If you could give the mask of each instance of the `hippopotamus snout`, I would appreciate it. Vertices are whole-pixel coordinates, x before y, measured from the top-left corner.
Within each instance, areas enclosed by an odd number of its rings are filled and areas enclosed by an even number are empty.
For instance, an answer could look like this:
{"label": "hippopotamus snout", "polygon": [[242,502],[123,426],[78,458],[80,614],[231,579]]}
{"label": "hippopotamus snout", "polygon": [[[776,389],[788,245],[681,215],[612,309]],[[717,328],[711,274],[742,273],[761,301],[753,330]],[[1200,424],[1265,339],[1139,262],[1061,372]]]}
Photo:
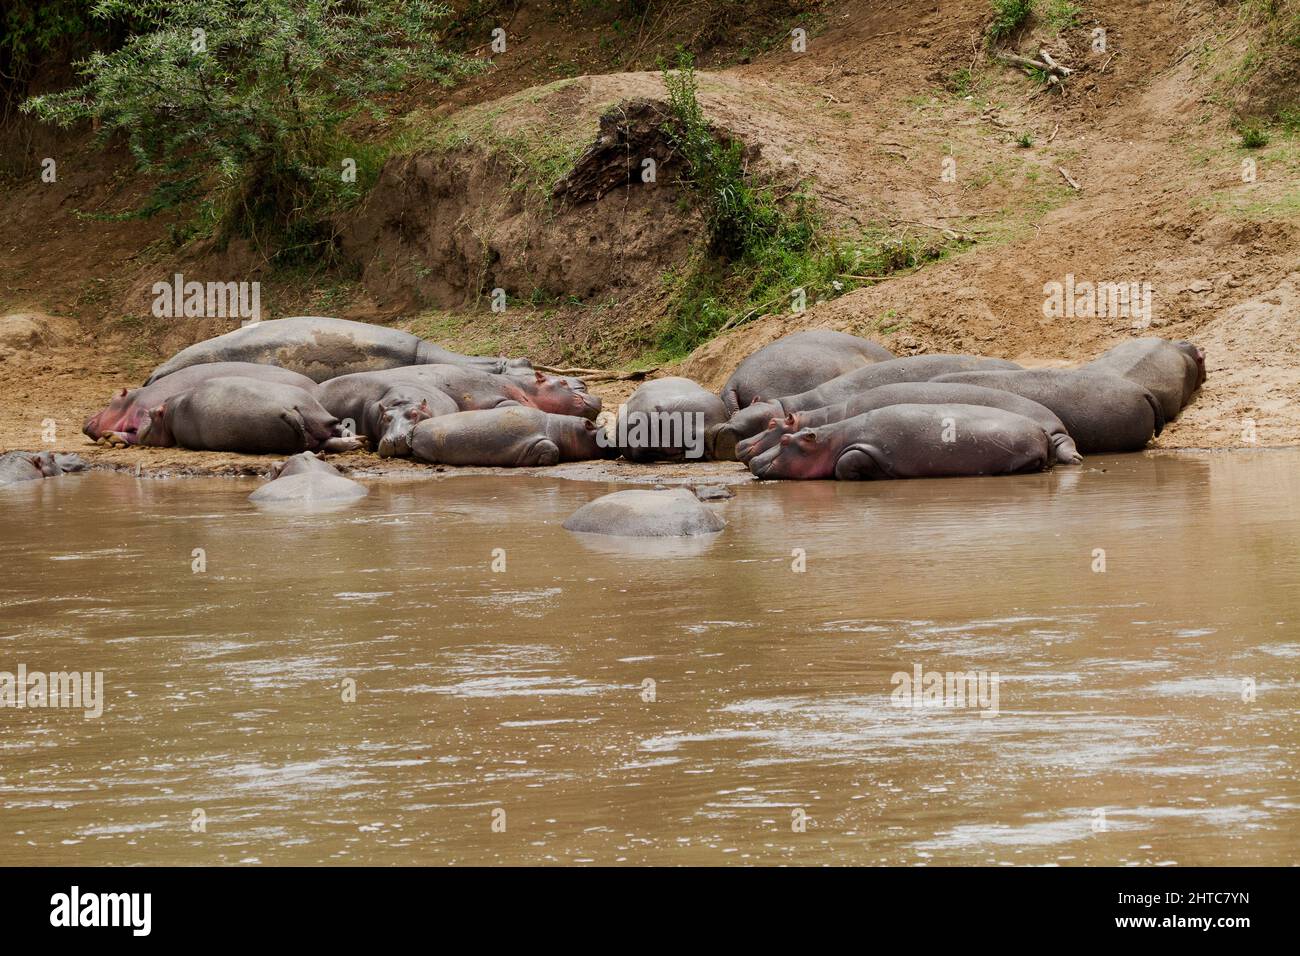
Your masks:
{"label": "hippopotamus snout", "polygon": [[377,453],[383,458],[408,456],[411,452],[411,437],[416,425],[434,415],[427,400],[422,400],[418,405],[413,403],[396,405],[386,408],[381,415],[379,423],[380,438],[377,444]]}

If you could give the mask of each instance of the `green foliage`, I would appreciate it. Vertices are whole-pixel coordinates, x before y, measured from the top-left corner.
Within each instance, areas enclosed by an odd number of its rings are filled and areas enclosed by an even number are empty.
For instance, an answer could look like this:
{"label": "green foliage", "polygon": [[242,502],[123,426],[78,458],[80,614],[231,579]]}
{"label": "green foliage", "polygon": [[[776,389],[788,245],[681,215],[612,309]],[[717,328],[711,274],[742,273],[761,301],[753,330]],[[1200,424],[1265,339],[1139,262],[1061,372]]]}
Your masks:
{"label": "green foliage", "polygon": [[698,86],[692,59],[686,52],[680,52],[677,70],[663,70],[663,79],[668,92],[668,105],[673,121],[664,129],[687,169],[687,180],[703,201],[711,253],[730,258],[743,256],[748,249],[771,238],[782,228],[781,215],[769,191],[756,188],[747,177],[743,146],[739,141],[718,136],[704,115],[697,96]]}
{"label": "green foliage", "polygon": [[90,6],[87,0],[8,0],[0,14],[0,85],[6,100],[15,92],[24,89],[37,63],[73,44],[95,38],[90,16]]}
{"label": "green foliage", "polygon": [[1269,144],[1269,136],[1263,128],[1253,125],[1241,125],[1238,130],[1241,140],[1241,147],[1248,149],[1259,149]]}
{"label": "green foliage", "polygon": [[985,39],[988,46],[993,47],[1007,39],[1028,19],[1033,7],[1033,0],[991,0],[994,16],[985,31]]}
{"label": "green foliage", "polygon": [[1071,0],[1043,0],[1041,5],[1040,14],[1045,24],[1053,30],[1059,32],[1076,26],[1082,9]]}
{"label": "green foliage", "polygon": [[1033,146],[1033,142],[1031,134],[1027,132],[1020,135],[1016,140],[1016,145],[1021,148],[1030,148]]}
{"label": "green foliage", "polygon": [[91,12],[99,21],[131,23],[133,34],[114,52],[95,52],[77,65],[84,82],[72,90],[28,99],[22,109],[63,127],[90,119],[98,122],[102,139],[121,133],[141,170],[159,177],[159,186],[146,212],[201,199],[198,221],[213,223],[221,239],[237,234],[275,243],[280,261],[320,257],[333,251],[328,221],[333,212],[363,192],[378,166],[373,153],[344,136],[344,123],[361,111],[380,116],[379,96],[413,78],[445,82],[471,67],[468,59],[436,48],[436,26],[449,12],[443,4],[422,0],[99,0]]}

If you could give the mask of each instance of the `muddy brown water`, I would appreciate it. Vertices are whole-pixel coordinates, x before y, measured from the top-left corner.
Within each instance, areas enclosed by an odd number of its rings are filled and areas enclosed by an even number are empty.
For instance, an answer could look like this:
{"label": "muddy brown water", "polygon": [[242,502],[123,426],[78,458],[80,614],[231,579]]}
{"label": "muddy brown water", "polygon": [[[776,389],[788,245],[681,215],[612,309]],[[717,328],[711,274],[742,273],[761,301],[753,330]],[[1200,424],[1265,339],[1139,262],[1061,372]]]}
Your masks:
{"label": "muddy brown water", "polygon": [[[714,538],[651,548],[572,536],[559,526],[576,507],[616,486],[513,476],[374,481],[369,499],[328,514],[264,513],[245,500],[255,480],[146,480],[96,472],[0,491],[0,671],[102,671],[104,715],[89,721],[76,709],[0,709],[0,842],[12,864],[453,863],[1287,864],[1297,862],[1300,625],[1300,450],[1112,457],[1041,476],[861,484],[791,483],[745,486],[719,507],[730,526]],[[996,673],[999,706],[899,708],[893,674]],[[206,571],[194,572],[194,548],[205,549]]]}

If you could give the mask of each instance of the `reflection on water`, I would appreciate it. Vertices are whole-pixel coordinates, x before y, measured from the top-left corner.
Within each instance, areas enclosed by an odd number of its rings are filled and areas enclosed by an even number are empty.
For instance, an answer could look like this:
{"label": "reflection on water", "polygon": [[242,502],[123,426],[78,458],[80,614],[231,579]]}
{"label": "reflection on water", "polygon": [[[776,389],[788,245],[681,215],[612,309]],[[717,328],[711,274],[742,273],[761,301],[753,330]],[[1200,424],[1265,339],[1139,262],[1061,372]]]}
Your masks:
{"label": "reflection on water", "polygon": [[[329,514],[265,513],[246,501],[252,480],[151,481],[98,473],[30,483],[0,492],[0,671],[104,671],[106,707],[99,721],[72,710],[0,709],[0,837],[12,863],[629,862],[1276,864],[1296,862],[1299,799],[1296,663],[1300,656],[1300,451],[1092,458],[1084,468],[1026,477],[866,484],[796,483],[747,487],[718,507],[730,523],[721,534],[652,551],[564,532],[560,522],[607,486],[500,477],[373,483],[370,497]],[[894,707],[892,674],[993,671],[1000,679],[999,710]]]}

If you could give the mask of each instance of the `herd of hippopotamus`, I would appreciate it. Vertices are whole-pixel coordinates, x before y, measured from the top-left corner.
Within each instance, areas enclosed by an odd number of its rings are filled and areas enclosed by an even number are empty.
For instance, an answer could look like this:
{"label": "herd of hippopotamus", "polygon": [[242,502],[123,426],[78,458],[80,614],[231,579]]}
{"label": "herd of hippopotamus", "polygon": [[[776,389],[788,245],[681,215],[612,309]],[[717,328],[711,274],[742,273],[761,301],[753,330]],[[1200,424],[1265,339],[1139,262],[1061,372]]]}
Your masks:
{"label": "herd of hippopotamus", "polygon": [[[348,481],[314,454],[372,448],[382,457],[407,456],[436,465],[533,466],[621,456],[634,461],[705,459],[745,461],[756,477],[845,480],[1024,473],[1081,461],[1082,454],[1139,451],[1183,409],[1205,378],[1204,352],[1192,344],[1151,337],[1128,340],[1076,369],[1026,369],[1010,361],[956,353],[897,357],[874,342],[841,332],[814,330],[790,334],[748,356],[716,395],[688,378],[661,378],[644,383],[619,410],[612,436],[596,423],[602,404],[580,380],[538,372],[528,360],[464,356],[397,329],[333,318],[297,317],[256,323],[190,346],[157,367],[140,388],[124,389],[84,425],[86,435],[101,442],[300,456],[282,465],[274,483],[289,482],[288,497],[349,496]],[[679,428],[630,442],[625,420],[639,415],[687,417],[699,425],[698,448]],[[27,459],[2,467],[58,474],[59,462]]]}

